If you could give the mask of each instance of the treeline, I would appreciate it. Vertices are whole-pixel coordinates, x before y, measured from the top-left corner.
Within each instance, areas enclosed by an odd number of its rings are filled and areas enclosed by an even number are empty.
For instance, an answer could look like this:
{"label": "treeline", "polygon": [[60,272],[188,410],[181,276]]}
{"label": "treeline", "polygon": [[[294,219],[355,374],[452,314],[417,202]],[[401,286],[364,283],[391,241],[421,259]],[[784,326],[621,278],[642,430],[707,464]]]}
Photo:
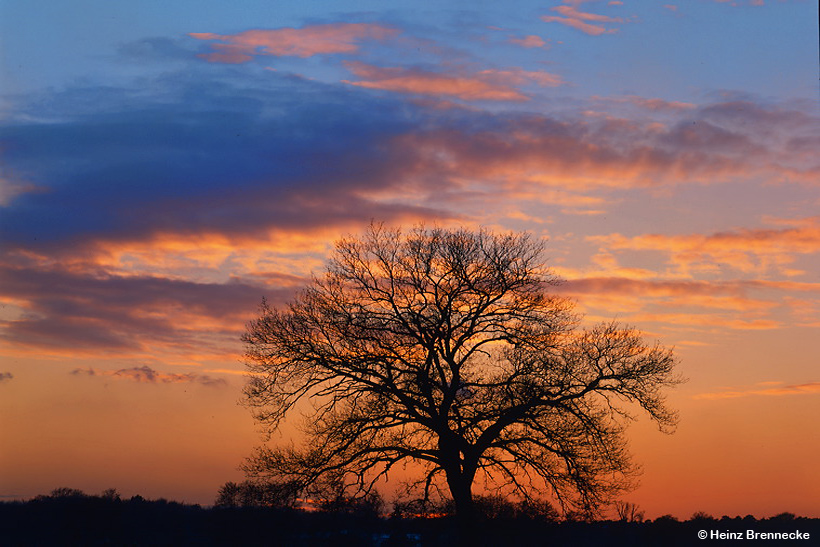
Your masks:
{"label": "treeline", "polygon": [[[458,546],[464,533],[446,513],[434,514],[432,507],[422,507],[417,501],[401,502],[387,515],[382,499],[375,497],[363,501],[340,498],[311,504],[293,497],[276,507],[263,507],[253,499],[240,483],[232,489],[228,483],[213,508],[184,504],[162,499],[148,500],[138,496],[123,498],[114,489],[90,496],[78,490],[63,488],[27,501],[0,503],[0,545],[7,546],[96,545],[217,546],[267,545],[321,546],[346,545],[383,547],[398,546]],[[699,512],[686,522],[667,516],[652,520],[576,521],[561,519],[550,506],[515,503],[499,497],[478,498],[478,507],[483,515],[471,527],[469,545],[541,545],[560,546],[609,545],[702,545],[698,532],[746,534],[748,529],[760,533],[809,533],[810,540],[796,544],[812,544],[820,538],[820,519],[806,519],[787,513],[766,519],[728,517],[714,518]],[[778,545],[782,542],[767,541],[767,545]],[[782,544],[794,544],[793,540],[784,540]]]}

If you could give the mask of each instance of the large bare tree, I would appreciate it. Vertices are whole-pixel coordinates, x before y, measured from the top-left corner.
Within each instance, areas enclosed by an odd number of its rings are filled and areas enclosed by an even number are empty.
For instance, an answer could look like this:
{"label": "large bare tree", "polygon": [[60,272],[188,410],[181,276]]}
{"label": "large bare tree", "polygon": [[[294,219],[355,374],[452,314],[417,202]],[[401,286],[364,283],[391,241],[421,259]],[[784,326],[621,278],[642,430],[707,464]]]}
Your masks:
{"label": "large bare tree", "polygon": [[664,430],[672,430],[677,416],[665,406],[662,388],[676,384],[673,352],[657,345],[647,346],[638,332],[609,323],[581,331],[570,301],[547,292],[558,281],[543,264],[543,245],[528,235],[418,228],[406,233],[373,225],[364,236],[339,240],[323,276],[315,278],[286,308],[274,309],[263,302],[260,317],[249,324],[245,337],[250,380],[246,388],[246,402],[269,434],[294,412],[305,412],[303,444],[260,449],[245,467],[252,475],[310,487],[328,480],[366,493],[399,463],[412,462],[422,471],[417,484],[427,493],[437,485],[446,486],[461,516],[473,511],[473,484],[479,479],[527,497],[552,496],[565,510],[592,512],[628,486],[635,469],[626,450],[624,432],[630,407],[642,409]]}

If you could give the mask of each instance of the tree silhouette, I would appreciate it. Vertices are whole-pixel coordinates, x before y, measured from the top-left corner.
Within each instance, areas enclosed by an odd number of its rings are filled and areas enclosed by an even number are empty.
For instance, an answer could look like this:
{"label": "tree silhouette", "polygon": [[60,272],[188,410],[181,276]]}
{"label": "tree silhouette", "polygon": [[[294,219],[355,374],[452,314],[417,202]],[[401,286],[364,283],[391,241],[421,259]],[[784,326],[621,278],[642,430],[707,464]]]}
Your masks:
{"label": "tree silhouette", "polygon": [[618,520],[624,522],[642,522],[645,515],[644,511],[640,510],[638,505],[634,503],[621,501],[616,501],[614,505]]}
{"label": "tree silhouette", "polygon": [[570,301],[546,292],[559,281],[543,264],[543,245],[526,234],[497,234],[486,231],[417,228],[407,233],[374,225],[364,236],[339,240],[323,276],[315,278],[288,306],[276,310],[263,301],[259,318],[251,322],[244,337],[249,378],[244,399],[268,435],[299,409],[306,413],[304,446],[261,447],[244,467],[252,477],[299,483],[304,488],[343,483],[354,492],[366,493],[398,464],[412,462],[422,471],[414,485],[423,489],[425,497],[438,488],[450,493],[460,516],[473,514],[473,483],[480,479],[530,500],[547,492],[567,511],[590,514],[628,487],[635,468],[625,447],[624,429],[630,405],[643,409],[664,431],[673,429],[677,416],[665,406],[661,388],[678,383],[671,349],[645,345],[639,332],[612,323],[581,330]]}

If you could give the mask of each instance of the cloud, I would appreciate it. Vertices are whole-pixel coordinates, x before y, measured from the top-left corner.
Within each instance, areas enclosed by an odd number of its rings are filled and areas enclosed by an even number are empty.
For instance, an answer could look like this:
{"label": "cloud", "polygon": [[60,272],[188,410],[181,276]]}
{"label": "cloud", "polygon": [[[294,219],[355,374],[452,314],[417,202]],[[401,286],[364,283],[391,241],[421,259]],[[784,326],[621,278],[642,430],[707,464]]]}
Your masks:
{"label": "cloud", "polygon": [[38,189],[36,185],[0,177],[0,207],[9,206],[16,196],[27,193],[36,192]]}
{"label": "cloud", "polygon": [[550,189],[581,197],[591,188],[636,188],[672,184],[711,183],[753,177],[808,183],[820,179],[814,144],[817,140],[817,118],[794,108],[735,100],[698,107],[652,98],[629,97],[617,99],[656,114],[659,119],[546,115],[453,110],[448,115],[404,102],[398,93],[377,97],[358,91],[363,86],[456,98],[525,101],[524,86],[556,86],[562,81],[551,73],[518,69],[476,71],[462,75],[352,63],[347,65],[363,79],[348,86],[330,86],[274,73],[245,79],[239,87],[215,70],[185,78],[165,77],[147,87],[163,91],[156,97],[130,89],[71,89],[45,97],[32,97],[29,109],[47,122],[25,120],[0,128],[0,138],[9,143],[2,160],[14,172],[23,173],[39,191],[19,194],[0,213],[0,248],[59,255],[70,249],[73,256],[102,241],[123,243],[179,237],[219,236],[236,245],[266,239],[271,229],[298,231],[320,228],[342,228],[374,218],[388,220],[452,217],[442,196],[474,189],[475,184],[534,194]]}
{"label": "cloud", "polygon": [[366,88],[387,90],[396,92],[456,98],[469,101],[481,100],[496,101],[525,101],[530,98],[515,88],[530,83],[546,87],[556,87],[564,83],[560,76],[541,71],[527,71],[520,69],[496,70],[485,70],[466,75],[457,75],[443,74],[417,69],[397,67],[378,67],[359,62],[348,61],[344,64],[353,74],[362,79],[358,81],[343,80],[344,83]]}
{"label": "cloud", "polygon": [[728,328],[738,330],[755,330],[780,328],[788,324],[810,326],[816,319],[816,295],[820,295],[820,283],[797,283],[785,281],[762,281],[734,280],[720,281],[659,279],[656,272],[638,272],[646,278],[632,278],[625,276],[586,275],[576,272],[566,272],[556,269],[558,273],[568,279],[556,289],[559,294],[578,299],[580,306],[588,312],[608,316],[614,314],[631,323],[655,322],[670,325],[703,328]]}
{"label": "cloud", "polygon": [[[527,194],[531,197],[546,189],[556,188],[582,194],[597,189],[653,188],[681,184],[714,184],[733,181],[770,180],[811,184],[820,178],[820,165],[801,150],[784,144],[806,129],[791,126],[812,118],[804,114],[760,107],[746,109],[746,128],[739,127],[726,104],[695,108],[650,101],[649,106],[661,110],[658,120],[636,117],[590,116],[554,118],[539,114],[496,116],[474,123],[441,124],[396,137],[397,146],[416,155],[416,169],[436,173],[439,180],[506,191],[509,196]],[[757,124],[767,118],[772,124],[758,132]]]}
{"label": "cloud", "polygon": [[[618,234],[603,236],[590,236],[590,240],[601,244],[603,248],[610,250],[656,251],[669,254],[669,261],[685,274],[705,269],[713,269],[716,264],[746,272],[763,272],[774,268],[786,273],[794,260],[794,255],[820,254],[820,216],[788,221],[793,225],[785,228],[743,228],[709,234],[672,235],[652,234],[628,237]],[[794,271],[795,276],[802,272]]]}
{"label": "cloud", "polygon": [[16,144],[4,153],[4,163],[30,175],[39,192],[20,194],[0,213],[0,248],[55,253],[81,253],[90,242],[108,241],[129,242],[156,238],[171,233],[186,235],[219,234],[237,242],[266,236],[271,228],[298,230],[332,226],[341,227],[375,218],[390,219],[443,217],[444,212],[405,203],[381,201],[370,196],[400,185],[391,174],[406,167],[406,158],[385,149],[384,141],[410,128],[410,122],[400,103],[352,94],[339,86],[335,88],[274,74],[236,87],[217,78],[157,81],[154,88],[164,90],[156,99],[127,90],[71,90],[45,98],[33,98],[32,111],[45,102],[51,106],[38,112],[47,122],[25,121],[0,128],[0,139]]}
{"label": "cloud", "polygon": [[227,381],[223,379],[194,373],[177,373],[159,372],[146,365],[142,366],[116,370],[97,370],[89,367],[85,369],[81,368],[72,370],[70,374],[74,375],[101,376],[129,380],[140,383],[156,384],[185,383],[194,383],[212,387],[220,387],[227,386]]}
{"label": "cloud", "polygon": [[361,23],[334,23],[314,25],[301,28],[257,29],[245,31],[234,35],[222,35],[211,33],[189,33],[191,37],[201,40],[222,42],[211,45],[214,51],[200,56],[211,62],[235,64],[249,62],[255,55],[278,56],[291,56],[303,58],[321,54],[351,54],[358,51],[361,42],[368,40],[383,41],[399,34],[397,29],[380,25]]}
{"label": "cloud", "polygon": [[598,36],[596,35],[616,33],[619,30],[615,28],[608,28],[601,24],[592,24],[595,23],[622,23],[623,19],[619,17],[612,17],[579,11],[573,5],[562,5],[551,8],[551,10],[556,12],[564,17],[545,15],[540,18],[546,22],[556,22],[579,30],[589,35]]}
{"label": "cloud", "polygon": [[[736,389],[727,389],[722,391],[698,394],[693,396],[694,399],[719,400],[717,399],[730,399],[753,396],[779,396],[802,395],[820,394],[820,382],[808,382],[810,383],[788,385],[776,387],[765,387],[761,386],[748,388]],[[764,384],[771,384],[769,381]]]}
{"label": "cloud", "polygon": [[[198,64],[183,76],[167,75],[136,88],[73,88],[27,97],[15,118],[1,128],[4,168],[23,174],[38,190],[19,193],[0,210],[0,295],[22,310],[18,317],[3,319],[0,336],[20,351],[143,354],[153,350],[183,355],[234,352],[238,331],[263,294],[283,302],[312,267],[320,267],[327,242],[374,219],[407,224],[421,220],[466,221],[473,211],[495,210],[510,215],[519,203],[546,203],[568,214],[602,214],[623,190],[733,180],[817,184],[816,118],[795,106],[733,100],[692,107],[638,96],[619,99],[629,116],[592,116],[582,112],[556,115],[519,110],[487,112],[468,105],[436,110],[398,93],[363,93],[358,86],[318,83],[279,73],[251,73],[236,83],[235,67]],[[801,225],[774,224],[772,228],[703,235],[629,237],[615,234],[594,242],[614,252],[642,249],[674,253],[674,260],[704,268],[737,253],[745,241],[756,242],[758,255],[780,268],[790,268],[787,241],[811,250],[816,243],[817,220],[805,219]],[[510,69],[445,75],[524,97],[527,86],[558,84],[550,73]],[[435,83],[439,73],[352,64],[365,81],[383,85],[417,76]]]}
{"label": "cloud", "polygon": [[528,35],[522,38],[514,37],[510,37],[508,40],[509,42],[522,47],[527,48],[543,48],[547,43],[540,37],[536,35]]}
{"label": "cloud", "polygon": [[[757,6],[761,6],[765,5],[765,0],[749,0],[745,2],[741,0],[713,0],[717,3],[730,3],[731,6],[735,7],[744,5]],[[783,3],[787,0],[780,0],[781,3]]]}
{"label": "cloud", "polygon": [[680,112],[697,108],[696,104],[678,101],[673,101],[657,98],[650,98],[631,95],[616,97],[592,97],[597,104],[599,102],[609,107],[613,105],[624,104],[633,105],[640,108],[655,112]]}
{"label": "cloud", "polygon": [[12,373],[10,372],[0,372],[0,383],[6,382],[12,380],[14,377]]}
{"label": "cloud", "polygon": [[191,353],[210,351],[222,353],[235,348],[242,326],[264,295],[279,303],[290,296],[292,288],[261,287],[239,282],[205,283],[145,276],[130,276],[94,275],[87,272],[69,272],[54,268],[47,270],[5,266],[0,269],[0,297],[13,298],[26,310],[20,318],[0,322],[0,338],[18,345],[54,350],[63,349],[79,353],[106,350],[144,352],[164,350]]}

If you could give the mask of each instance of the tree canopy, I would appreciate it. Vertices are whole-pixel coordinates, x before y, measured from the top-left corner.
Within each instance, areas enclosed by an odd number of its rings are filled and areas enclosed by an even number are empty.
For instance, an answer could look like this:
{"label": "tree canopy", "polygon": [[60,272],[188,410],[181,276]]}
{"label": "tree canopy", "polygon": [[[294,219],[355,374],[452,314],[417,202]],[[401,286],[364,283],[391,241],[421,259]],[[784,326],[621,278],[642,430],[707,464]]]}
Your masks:
{"label": "tree canopy", "polygon": [[530,499],[550,496],[566,511],[591,513],[628,487],[635,468],[627,451],[624,430],[632,408],[642,410],[665,431],[673,430],[677,415],[665,405],[663,389],[678,383],[673,352],[657,344],[647,345],[638,331],[612,323],[581,329],[570,300],[549,293],[558,280],[543,263],[543,243],[526,234],[419,227],[408,232],[374,225],[363,236],[340,239],[322,277],[318,276],[286,306],[275,309],[263,301],[260,316],[249,324],[244,338],[250,379],[245,390],[245,402],[268,433],[277,429],[287,417],[299,411],[305,414],[303,443],[261,448],[245,465],[250,475],[305,487],[340,483],[352,492],[367,493],[399,464],[412,462],[421,471],[416,484],[427,495],[439,488],[452,497],[458,513],[469,514],[473,507],[473,484],[480,480]]}

